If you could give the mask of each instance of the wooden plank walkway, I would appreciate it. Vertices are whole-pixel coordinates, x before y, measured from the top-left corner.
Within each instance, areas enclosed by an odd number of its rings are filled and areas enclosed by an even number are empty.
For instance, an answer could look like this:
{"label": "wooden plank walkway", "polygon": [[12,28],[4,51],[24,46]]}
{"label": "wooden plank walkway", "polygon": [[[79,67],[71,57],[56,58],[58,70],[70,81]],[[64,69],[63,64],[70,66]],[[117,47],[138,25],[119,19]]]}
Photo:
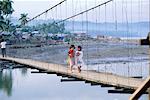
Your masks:
{"label": "wooden plank walkway", "polygon": [[80,73],[78,73],[78,72],[74,70],[73,73],[70,72],[67,67],[62,65],[56,64],[47,63],[39,61],[37,61],[30,59],[13,58],[11,57],[4,58],[0,56],[1,61],[2,60],[6,60],[19,63],[20,64],[21,64],[34,67],[35,68],[42,69],[46,71],[55,72],[61,74],[67,75],[77,78],[84,80],[85,80],[98,83],[103,84],[114,85],[112,86],[121,87],[133,89],[137,89],[139,86],[143,81],[142,79],[128,78],[130,77],[121,76],[108,73],[101,72],[87,71],[85,70]]}

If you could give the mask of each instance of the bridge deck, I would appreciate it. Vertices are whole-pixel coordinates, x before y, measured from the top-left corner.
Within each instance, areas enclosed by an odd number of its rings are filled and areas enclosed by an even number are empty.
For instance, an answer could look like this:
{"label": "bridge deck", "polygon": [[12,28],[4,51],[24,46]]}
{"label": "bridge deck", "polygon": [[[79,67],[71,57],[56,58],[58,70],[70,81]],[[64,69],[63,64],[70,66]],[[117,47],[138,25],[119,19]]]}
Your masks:
{"label": "bridge deck", "polygon": [[1,60],[6,60],[19,63],[20,64],[22,64],[34,67],[35,68],[42,69],[46,71],[54,72],[62,74],[67,75],[81,79],[94,82],[102,84],[106,84],[115,86],[120,87],[135,89],[139,88],[138,87],[143,81],[142,79],[128,78],[130,77],[121,76],[108,73],[101,72],[87,71],[86,70],[82,71],[81,72],[81,73],[76,72],[78,71],[73,71],[73,73],[70,72],[67,67],[62,65],[56,64],[47,63],[33,60],[29,59],[25,59],[15,58],[10,57],[4,58],[0,57]]}

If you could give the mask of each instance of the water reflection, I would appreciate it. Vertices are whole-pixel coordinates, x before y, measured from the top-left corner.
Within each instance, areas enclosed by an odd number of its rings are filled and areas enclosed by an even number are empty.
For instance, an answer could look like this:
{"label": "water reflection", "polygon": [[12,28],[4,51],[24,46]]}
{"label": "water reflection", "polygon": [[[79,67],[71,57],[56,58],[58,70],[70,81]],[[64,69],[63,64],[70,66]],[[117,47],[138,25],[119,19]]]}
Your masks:
{"label": "water reflection", "polygon": [[[36,74],[31,73],[31,71],[38,71],[33,69],[21,68],[23,69],[13,69],[15,70],[6,69],[1,72],[0,73],[0,100],[126,100],[128,99],[130,95],[126,94],[109,94],[107,93],[108,89],[113,89],[111,88],[101,88],[100,86],[96,86],[92,87],[90,84],[86,84],[83,82],[79,82],[61,83],[60,80],[62,78],[55,75],[45,74],[40,73]],[[147,96],[144,95],[141,100],[147,100]],[[2,95],[5,93],[7,96]]]}
{"label": "water reflection", "polygon": [[11,96],[12,94],[12,88],[13,82],[12,75],[12,71],[10,70],[6,70],[8,71],[0,71],[0,91],[4,91],[7,95],[7,96]]}
{"label": "water reflection", "polygon": [[[16,65],[9,63],[8,63],[1,61],[0,64],[0,91],[4,91],[2,92],[5,93],[9,98],[12,94],[13,80],[12,69],[10,68],[14,68],[12,67]],[[22,76],[26,76],[27,74],[27,68],[26,67],[24,68],[19,69],[22,75]]]}
{"label": "water reflection", "polygon": [[22,76],[26,76],[27,74],[27,68],[25,67],[26,68],[21,68],[20,70],[22,74]]}

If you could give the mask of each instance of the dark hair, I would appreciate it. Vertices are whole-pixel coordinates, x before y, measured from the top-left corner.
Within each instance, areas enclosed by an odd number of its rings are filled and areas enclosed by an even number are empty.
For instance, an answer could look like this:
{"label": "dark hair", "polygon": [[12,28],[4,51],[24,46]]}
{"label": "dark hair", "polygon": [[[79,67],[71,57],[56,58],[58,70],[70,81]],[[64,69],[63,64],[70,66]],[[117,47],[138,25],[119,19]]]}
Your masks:
{"label": "dark hair", "polygon": [[80,46],[77,47],[81,49],[79,50],[82,51],[82,47]]}
{"label": "dark hair", "polygon": [[71,44],[70,49],[73,48],[75,49],[75,47],[76,46],[72,45]]}

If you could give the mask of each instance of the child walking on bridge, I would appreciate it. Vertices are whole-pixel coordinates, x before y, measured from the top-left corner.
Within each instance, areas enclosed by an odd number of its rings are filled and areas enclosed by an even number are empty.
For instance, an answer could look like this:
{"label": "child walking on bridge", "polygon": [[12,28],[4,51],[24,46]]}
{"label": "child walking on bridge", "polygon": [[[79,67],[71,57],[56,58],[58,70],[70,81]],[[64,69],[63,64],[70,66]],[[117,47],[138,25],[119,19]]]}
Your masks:
{"label": "child walking on bridge", "polygon": [[78,68],[78,72],[80,73],[81,72],[81,68],[84,64],[83,59],[82,60],[83,56],[82,47],[81,46],[78,46],[77,50],[78,49],[75,54],[75,62]]}
{"label": "child walking on bridge", "polygon": [[73,68],[73,67],[75,64],[75,56],[74,58],[75,54],[75,50],[74,52],[75,46],[73,45],[71,45],[68,53],[69,60],[68,58],[70,67],[71,73]]}

